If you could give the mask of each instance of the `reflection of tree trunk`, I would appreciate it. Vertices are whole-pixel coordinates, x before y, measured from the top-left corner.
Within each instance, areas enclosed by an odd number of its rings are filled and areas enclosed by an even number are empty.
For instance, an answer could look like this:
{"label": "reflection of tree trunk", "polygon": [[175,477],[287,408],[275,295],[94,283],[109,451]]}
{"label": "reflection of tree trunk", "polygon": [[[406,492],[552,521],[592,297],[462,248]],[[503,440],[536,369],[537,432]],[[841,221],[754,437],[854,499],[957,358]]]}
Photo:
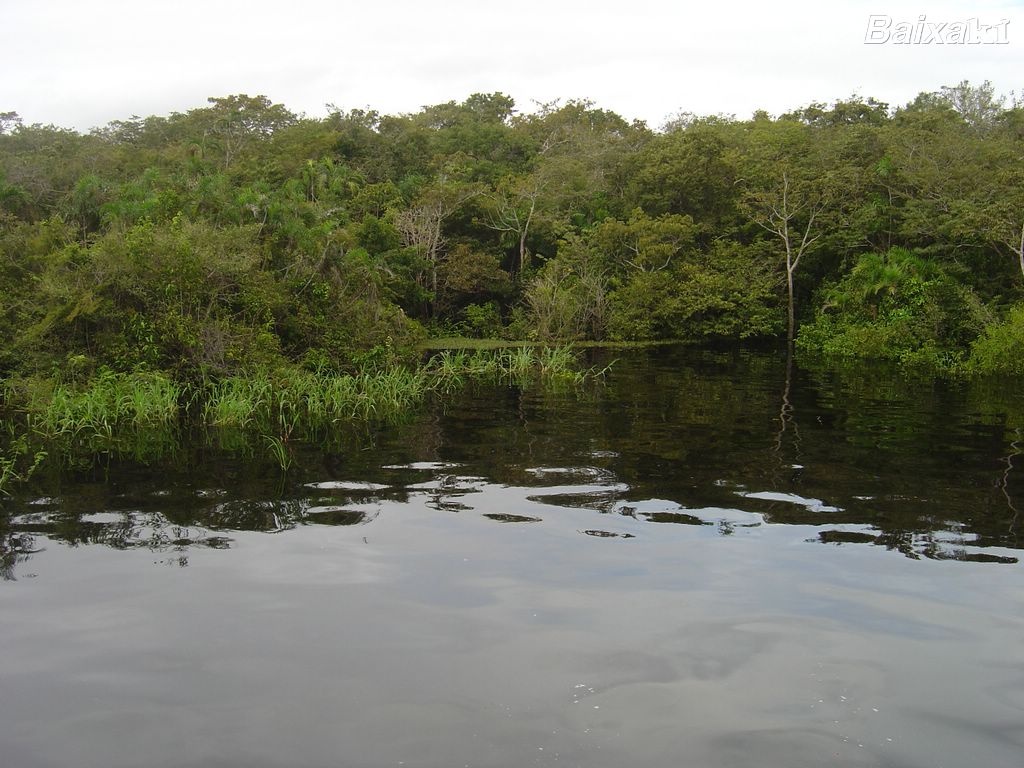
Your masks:
{"label": "reflection of tree trunk", "polygon": [[1011,451],[1003,460],[1006,466],[999,483],[1000,489],[1004,496],[1008,507],[1014,513],[1008,531],[1016,537],[1016,527],[1020,513],[1018,509],[1014,504],[1009,488],[1009,481],[1011,472],[1014,468],[1012,460],[1023,452],[1019,444],[1021,439],[1020,429],[1015,431],[1016,439],[1010,443]]}
{"label": "reflection of tree trunk", "polygon": [[[788,321],[787,344],[792,346],[795,336],[795,318],[794,295],[794,288],[793,269],[789,264],[787,255],[787,277],[788,299]],[[792,356],[790,351],[789,356],[791,361]]]}
{"label": "reflection of tree trunk", "polygon": [[793,434],[793,444],[796,458],[799,458],[799,450],[800,438],[797,424],[793,418],[794,408],[791,401],[791,396],[794,362],[794,349],[792,344],[787,344],[787,356],[785,381],[781,399],[781,404],[778,419],[779,425],[773,450],[777,457],[781,468],[785,466],[786,462],[783,455],[784,442],[786,433],[791,427]]}

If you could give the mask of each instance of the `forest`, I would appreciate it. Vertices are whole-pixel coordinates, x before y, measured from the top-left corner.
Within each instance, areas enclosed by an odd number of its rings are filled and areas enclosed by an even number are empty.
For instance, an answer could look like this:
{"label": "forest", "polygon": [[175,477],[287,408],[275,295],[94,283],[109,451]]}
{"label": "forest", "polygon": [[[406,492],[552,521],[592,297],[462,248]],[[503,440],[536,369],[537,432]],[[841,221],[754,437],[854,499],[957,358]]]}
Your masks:
{"label": "forest", "polygon": [[502,93],[482,94],[400,115],[329,106],[325,119],[304,117],[262,96],[231,95],[186,112],[119,120],[87,133],[25,122],[14,112],[0,113],[0,373],[9,403],[58,386],[82,387],[102,376],[157,373],[175,383],[218,381],[262,371],[353,373],[414,360],[426,339],[458,336],[544,342],[789,340],[800,354],[840,359],[881,358],[933,375],[1024,374],[1024,103],[995,94],[991,85],[961,82],[897,107],[859,96],[748,119],[680,114],[656,130],[582,100],[537,105],[525,112]]}

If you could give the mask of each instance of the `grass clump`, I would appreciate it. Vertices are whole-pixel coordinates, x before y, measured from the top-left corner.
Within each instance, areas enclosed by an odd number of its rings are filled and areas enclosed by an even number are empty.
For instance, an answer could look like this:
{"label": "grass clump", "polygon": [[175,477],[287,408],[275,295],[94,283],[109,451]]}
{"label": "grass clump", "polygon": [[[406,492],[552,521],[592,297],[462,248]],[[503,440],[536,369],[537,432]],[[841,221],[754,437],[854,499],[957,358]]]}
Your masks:
{"label": "grass clump", "polygon": [[8,404],[20,400],[29,426],[42,436],[111,437],[117,432],[175,425],[189,414],[197,414],[200,426],[220,428],[253,429],[287,437],[299,428],[315,430],[345,420],[391,420],[416,408],[432,393],[451,393],[472,380],[503,384],[522,384],[533,380],[581,383],[601,372],[579,370],[574,351],[568,347],[516,347],[491,350],[439,352],[418,368],[393,366],[349,374],[324,370],[310,371],[295,367],[254,371],[194,385],[180,384],[164,374],[147,372],[117,373],[105,370],[86,384],[27,385],[21,397],[5,384],[2,395]]}
{"label": "grass clump", "polygon": [[602,375],[607,371],[579,370],[575,353],[570,346],[553,347],[522,346],[492,350],[478,350],[471,353],[465,350],[445,350],[431,358],[425,369],[436,379],[437,387],[443,391],[450,391],[461,386],[468,380],[488,381],[499,384],[524,384],[535,378],[548,383],[554,382],[580,384],[591,378]]}
{"label": "grass clump", "polygon": [[439,352],[417,368],[393,366],[341,374],[321,368],[314,371],[293,367],[257,371],[194,384],[182,384],[159,372],[117,373],[105,370],[85,384],[53,383],[40,380],[23,381],[16,387],[5,381],[0,388],[0,405],[6,413],[0,420],[10,436],[0,447],[0,490],[29,477],[46,457],[46,451],[30,449],[29,438],[67,454],[92,454],[112,450],[134,455],[166,450],[181,441],[181,430],[196,427],[214,432],[237,433],[256,438],[284,472],[292,463],[288,440],[294,435],[310,438],[327,435],[333,426],[343,422],[397,421],[415,411],[429,396],[449,394],[472,382],[521,386],[533,382],[580,384],[606,371],[581,371],[571,347],[527,347]]}
{"label": "grass clump", "polygon": [[392,419],[410,410],[421,402],[430,389],[426,371],[395,367],[379,371],[354,374],[337,374],[288,369],[227,378],[207,387],[202,394],[202,416],[205,426],[246,428],[255,426],[289,436],[296,428],[317,429],[344,420]]}
{"label": "grass clump", "polygon": [[348,374],[290,368],[230,377],[207,386],[201,394],[203,424],[211,427],[256,428],[286,437],[296,430],[317,431],[342,421],[357,420],[393,421],[415,409],[432,393],[453,393],[472,380],[504,384],[524,383],[533,378],[581,383],[594,374],[576,369],[576,356],[569,347],[549,348],[520,347],[485,351],[444,351],[435,355],[419,368],[393,367]]}
{"label": "grass clump", "polygon": [[112,437],[116,430],[170,425],[178,419],[183,388],[163,373],[139,373],[121,374],[108,371],[103,371],[86,386],[81,388],[60,384],[54,387],[48,398],[40,400],[38,393],[28,405],[34,429],[49,437],[82,435]]}
{"label": "grass clump", "polygon": [[266,373],[255,373],[246,377],[234,376],[211,384],[202,392],[202,419],[205,424],[211,426],[245,428],[256,422],[267,421],[271,412],[274,392],[273,382]]}
{"label": "grass clump", "polygon": [[7,445],[0,449],[0,494],[6,495],[8,487],[18,482],[23,482],[29,479],[46,458],[47,452],[43,450],[31,450],[27,435],[21,434],[12,436]]}

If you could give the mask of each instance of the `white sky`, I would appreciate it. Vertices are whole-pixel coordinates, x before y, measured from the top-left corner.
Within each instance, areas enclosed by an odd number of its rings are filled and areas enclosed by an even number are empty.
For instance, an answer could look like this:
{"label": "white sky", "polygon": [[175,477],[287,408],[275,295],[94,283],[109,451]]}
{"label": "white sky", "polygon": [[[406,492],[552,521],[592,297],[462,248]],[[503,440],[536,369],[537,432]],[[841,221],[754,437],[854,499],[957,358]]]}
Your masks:
{"label": "white sky", "polygon": [[[902,105],[920,92],[968,79],[977,84],[990,79],[1002,93],[1024,88],[1024,0],[949,4],[892,0],[720,2],[567,0],[361,0],[245,0],[0,0],[0,111],[16,110],[26,120],[84,129],[134,115],[166,114],[205,105],[206,97],[240,93],[263,94],[295,111],[322,117],[325,103],[397,113],[482,92],[502,91],[514,97],[521,111],[531,111],[534,101],[590,97],[598,106],[657,125],[679,110],[748,116],[759,107],[775,114],[807,104],[859,94]],[[977,18],[990,25],[1009,18],[1007,45],[864,45],[869,14],[888,14],[896,21],[915,21],[922,12],[934,23]]]}

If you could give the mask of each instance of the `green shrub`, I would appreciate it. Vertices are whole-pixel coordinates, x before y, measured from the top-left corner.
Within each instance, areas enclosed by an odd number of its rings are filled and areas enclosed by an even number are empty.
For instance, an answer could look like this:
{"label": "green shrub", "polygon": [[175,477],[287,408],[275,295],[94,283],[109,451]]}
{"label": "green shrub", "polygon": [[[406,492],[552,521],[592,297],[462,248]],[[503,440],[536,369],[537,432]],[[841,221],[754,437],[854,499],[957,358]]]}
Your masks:
{"label": "green shrub", "polygon": [[464,308],[462,313],[463,319],[462,328],[466,336],[478,338],[495,338],[500,336],[502,332],[502,325],[500,312],[496,302],[488,302],[484,304],[470,304]]}
{"label": "green shrub", "polygon": [[617,340],[687,339],[692,340],[723,338],[742,339],[775,335],[781,332],[783,317],[776,294],[775,283],[768,267],[770,262],[758,248],[718,241],[705,253],[693,255],[669,269],[652,272],[633,272],[618,280],[617,286],[608,299],[610,309],[609,336]]}
{"label": "green shrub", "polygon": [[833,357],[896,360],[906,367],[921,370],[953,372],[959,368],[967,348],[988,324],[990,314],[970,288],[956,283],[936,265],[902,248],[892,248],[885,254],[863,254],[850,272],[824,294],[822,305],[813,321],[800,327],[797,344],[800,349]]}
{"label": "green shrub", "polygon": [[967,366],[974,373],[991,374],[1024,375],[1024,304],[1018,304],[1011,309],[1003,321],[989,325],[972,346]]}

